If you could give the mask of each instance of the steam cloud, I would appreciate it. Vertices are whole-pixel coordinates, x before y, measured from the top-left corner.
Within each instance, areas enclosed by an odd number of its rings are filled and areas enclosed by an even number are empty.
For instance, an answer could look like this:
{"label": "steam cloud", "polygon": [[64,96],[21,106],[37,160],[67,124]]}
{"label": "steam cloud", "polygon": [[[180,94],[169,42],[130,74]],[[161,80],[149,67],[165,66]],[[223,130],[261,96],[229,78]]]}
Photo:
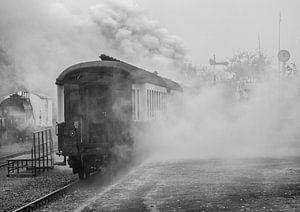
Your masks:
{"label": "steam cloud", "polygon": [[151,154],[154,154],[154,158],[165,159],[199,158],[212,157],[267,157],[290,156],[298,156],[300,152],[300,120],[300,94],[299,89],[300,81],[299,77],[291,78],[278,78],[274,76],[266,80],[262,81],[256,84],[252,89],[249,101],[243,102],[229,100],[224,93],[224,88],[221,84],[213,87],[207,87],[196,94],[183,94],[169,110],[169,118],[167,122],[159,122],[152,126],[151,130],[147,135],[146,139],[143,138],[147,150],[152,149]]}
{"label": "steam cloud", "polygon": [[168,31],[160,26],[157,22],[149,19],[145,16],[142,9],[131,1],[118,1],[114,0],[112,1],[106,1],[99,5],[92,7],[92,13],[93,20],[99,27],[101,33],[108,42],[110,49],[113,49],[116,54],[125,55],[130,61],[139,62],[144,58],[148,58],[155,62],[159,61],[167,64],[171,64],[175,62],[182,63],[185,58],[185,51],[183,47],[182,42],[177,36],[170,35]]}
{"label": "steam cloud", "polygon": [[14,67],[13,66],[11,59],[7,53],[5,49],[0,42],[0,97],[7,95],[7,92],[12,92],[15,90],[19,83],[16,77],[16,71]]}
{"label": "steam cloud", "polygon": [[[157,22],[150,20],[143,15],[143,10],[131,0],[121,1],[103,1],[94,7],[83,1],[73,2],[69,1],[49,0],[42,1],[32,0],[25,1],[9,0],[2,0],[0,4],[0,38],[7,47],[7,55],[13,59],[17,80],[21,81],[31,91],[38,91],[53,96],[55,95],[55,79],[62,70],[72,64],[89,60],[98,60],[99,53],[106,53],[153,71],[157,71],[164,75],[173,76],[180,69],[189,69],[192,67],[182,62],[186,59],[182,43],[178,37],[169,34],[167,30],[159,26]],[[8,72],[14,72],[10,68]]]}
{"label": "steam cloud", "polygon": [[[102,41],[98,39],[95,31],[95,27],[88,17],[71,11],[70,3],[59,1],[38,1],[34,0],[24,1],[4,1],[0,1],[0,38],[6,45],[7,53],[12,60],[16,71],[16,76],[17,80],[22,81],[28,90],[53,96],[55,95],[55,87],[54,85],[55,79],[62,70],[68,66],[78,62],[97,58],[99,53]],[[12,68],[7,71],[13,72]]]}
{"label": "steam cloud", "polygon": [[[116,0],[104,1],[93,7],[84,1],[34,0],[21,1],[17,0],[1,0],[0,5],[0,79],[1,87],[0,99],[19,86],[20,82],[30,91],[38,91],[55,97],[55,79],[64,68],[80,61],[97,60],[100,53],[106,53],[153,71],[158,71],[161,75],[176,79],[184,79],[186,73],[197,71],[197,68],[188,63],[182,41],[177,37],[170,34],[156,22],[147,18],[140,7],[131,1]],[[294,155],[299,153],[299,122],[300,118],[299,77],[294,79],[282,80],[275,78],[260,83],[254,88],[249,102],[245,103],[232,102],[223,96],[223,86],[205,87],[197,94],[185,94],[177,105],[169,110],[169,121],[153,125],[148,136],[142,138],[146,149],[154,149],[159,156],[189,157],[231,155],[282,155],[287,154]],[[205,71],[201,77],[205,78],[209,71]]]}

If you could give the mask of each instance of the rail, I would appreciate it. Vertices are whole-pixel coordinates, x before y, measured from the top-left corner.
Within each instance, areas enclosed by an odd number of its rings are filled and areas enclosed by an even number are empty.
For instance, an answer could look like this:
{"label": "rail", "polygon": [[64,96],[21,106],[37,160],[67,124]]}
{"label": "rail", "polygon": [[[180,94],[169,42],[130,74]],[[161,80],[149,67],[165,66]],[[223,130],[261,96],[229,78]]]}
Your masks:
{"label": "rail", "polygon": [[[59,197],[63,195],[69,189],[74,186],[79,185],[80,185],[81,180],[77,179],[76,181],[72,182],[69,183],[69,184],[62,187],[58,189],[35,200],[19,208],[14,210],[13,212],[29,212],[34,211],[45,205],[54,199]],[[100,179],[98,178],[97,178],[97,174],[99,174],[99,172],[96,172],[92,173],[90,178],[89,179],[89,180],[94,179]]]}
{"label": "rail", "polygon": [[42,197],[27,204],[13,211],[14,212],[24,212],[33,211],[37,209],[51,201],[55,198],[56,198],[64,194],[67,190],[68,189],[75,185],[80,181],[78,180],[71,183],[48,194]]}

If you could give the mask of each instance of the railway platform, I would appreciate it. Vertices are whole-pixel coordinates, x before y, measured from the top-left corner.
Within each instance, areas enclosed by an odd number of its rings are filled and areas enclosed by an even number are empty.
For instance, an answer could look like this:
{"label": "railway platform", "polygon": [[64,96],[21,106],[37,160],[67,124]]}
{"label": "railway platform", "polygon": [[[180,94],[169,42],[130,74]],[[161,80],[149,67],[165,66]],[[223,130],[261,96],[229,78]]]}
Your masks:
{"label": "railway platform", "polygon": [[78,192],[70,193],[67,198],[62,198],[50,204],[40,211],[156,211],[300,211],[300,157],[281,157],[279,158],[238,158],[194,159],[170,160],[166,161],[160,160],[152,160],[140,165],[128,173],[124,177],[99,191],[96,195],[90,192],[90,199],[83,199],[87,196],[83,188]]}

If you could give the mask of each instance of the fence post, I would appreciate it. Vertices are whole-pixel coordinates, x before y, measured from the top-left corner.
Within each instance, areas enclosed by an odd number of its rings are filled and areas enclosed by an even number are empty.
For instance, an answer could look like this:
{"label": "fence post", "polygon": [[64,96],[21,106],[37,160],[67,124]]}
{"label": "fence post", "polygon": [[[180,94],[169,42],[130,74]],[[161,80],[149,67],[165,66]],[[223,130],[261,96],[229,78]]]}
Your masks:
{"label": "fence post", "polygon": [[33,162],[34,166],[33,167],[34,176],[38,175],[37,174],[36,167],[37,163],[36,158],[36,133],[33,133],[33,158],[34,156],[33,160],[34,158]]}
{"label": "fence post", "polygon": [[45,141],[44,136],[44,132],[46,131],[42,131],[42,156],[43,170],[44,173],[45,169],[45,159],[44,144]]}
{"label": "fence post", "polygon": [[50,147],[51,161],[51,165],[52,169],[54,165],[54,155],[53,146],[53,142],[52,138],[51,129],[49,129],[49,137]]}
{"label": "fence post", "polygon": [[46,129],[45,133],[46,141],[46,161],[47,171],[49,168],[49,159],[48,144],[48,132]]}
{"label": "fence post", "polygon": [[37,176],[37,174],[41,174],[41,172],[44,172],[50,168],[53,168],[54,164],[54,159],[53,142],[51,134],[51,129],[45,129],[43,130],[34,132],[33,135],[33,143],[31,151],[31,153],[32,175]]}
{"label": "fence post", "polygon": [[39,131],[38,134],[38,164],[39,162],[38,171],[38,172],[40,176],[41,168],[40,170],[41,166],[41,153],[40,155],[41,151],[40,153],[41,143],[40,144],[41,140],[41,131]]}

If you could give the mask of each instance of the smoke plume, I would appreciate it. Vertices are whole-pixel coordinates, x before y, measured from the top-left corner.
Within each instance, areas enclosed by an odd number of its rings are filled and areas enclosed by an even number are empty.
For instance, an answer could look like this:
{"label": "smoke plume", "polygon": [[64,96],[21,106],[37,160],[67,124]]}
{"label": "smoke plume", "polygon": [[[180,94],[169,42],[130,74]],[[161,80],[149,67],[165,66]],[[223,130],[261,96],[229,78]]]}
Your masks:
{"label": "smoke plume", "polygon": [[111,1],[104,1],[102,4],[92,7],[91,12],[93,20],[97,25],[102,35],[108,43],[110,49],[113,49],[114,55],[118,55],[136,63],[145,62],[145,58],[153,63],[157,62],[158,65],[167,64],[171,65],[174,64],[182,64],[186,57],[182,42],[177,36],[172,35],[164,28],[160,26],[158,22],[149,19],[144,15],[144,11],[136,4],[131,1],[118,1],[115,0]]}
{"label": "smoke plume", "polygon": [[21,81],[20,83],[16,75],[16,71],[14,66],[13,63],[12,58],[8,55],[6,50],[4,46],[2,46],[1,40],[0,42],[0,97],[1,99],[6,95],[11,92],[13,92],[16,88],[21,86]]}
{"label": "smoke plume", "polygon": [[[55,79],[63,69],[75,63],[96,58],[101,50],[101,40],[96,37],[95,26],[91,26],[92,22],[87,17],[76,14],[69,7],[67,1],[38,1],[34,0],[24,1],[15,1],[17,0],[7,1],[5,0],[0,2],[0,38],[6,45],[8,50],[7,53],[12,60],[16,71],[16,78],[20,81],[22,81],[28,90],[55,96]],[[10,68],[8,72],[14,72]]]}
{"label": "smoke plume", "polygon": [[[90,60],[98,60],[99,53],[105,53],[150,70],[156,71],[165,76],[180,78],[177,73],[191,68],[183,61],[187,60],[181,39],[172,35],[155,21],[148,19],[141,8],[132,1],[128,0],[124,1],[118,0],[96,2],[96,5],[83,1],[73,2],[69,1],[49,0],[42,1],[34,0],[23,1],[11,0],[2,0],[0,4],[0,38],[7,47],[7,55],[12,59],[16,77],[14,81],[19,80],[31,91],[36,91],[53,96],[55,95],[55,79],[63,69],[75,63]],[[14,72],[10,67],[9,72]]]}

